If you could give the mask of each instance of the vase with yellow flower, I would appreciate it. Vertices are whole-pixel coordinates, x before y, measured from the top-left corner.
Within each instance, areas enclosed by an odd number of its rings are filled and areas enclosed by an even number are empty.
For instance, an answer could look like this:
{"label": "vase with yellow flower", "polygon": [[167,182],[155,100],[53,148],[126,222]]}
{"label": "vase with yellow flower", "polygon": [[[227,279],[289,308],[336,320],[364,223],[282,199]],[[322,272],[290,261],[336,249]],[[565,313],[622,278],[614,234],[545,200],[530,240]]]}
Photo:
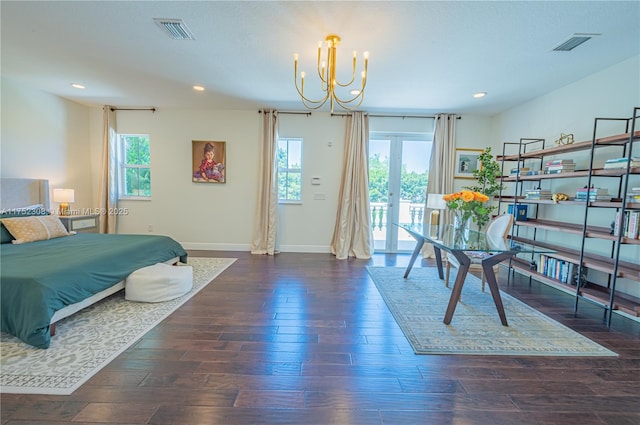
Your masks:
{"label": "vase with yellow flower", "polygon": [[467,241],[472,221],[481,229],[487,224],[491,217],[491,212],[492,208],[485,203],[490,199],[487,195],[479,192],[468,190],[463,190],[444,195],[443,199],[446,203],[449,210],[453,212],[454,216],[454,242],[461,245]]}

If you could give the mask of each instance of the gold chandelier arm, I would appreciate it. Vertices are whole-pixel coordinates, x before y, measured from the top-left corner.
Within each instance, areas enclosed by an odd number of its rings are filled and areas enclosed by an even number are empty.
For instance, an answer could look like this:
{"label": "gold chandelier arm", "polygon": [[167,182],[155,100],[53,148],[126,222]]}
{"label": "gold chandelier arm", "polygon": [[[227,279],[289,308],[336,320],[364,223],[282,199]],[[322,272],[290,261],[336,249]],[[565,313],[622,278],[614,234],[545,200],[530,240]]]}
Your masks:
{"label": "gold chandelier arm", "polygon": [[355,81],[356,69],[356,56],[354,51],[352,70],[352,77],[350,81],[346,83],[341,83],[336,79],[335,84],[341,87],[346,87],[350,85]]}
{"label": "gold chandelier arm", "polygon": [[[320,42],[318,43],[317,66],[317,72],[319,77],[321,81],[321,86],[323,91],[327,90],[328,75],[329,74],[325,72],[325,67],[321,67],[321,55],[322,43]],[[323,75],[326,73],[327,74],[327,75]]]}
{"label": "gold chandelier arm", "polygon": [[[329,97],[330,93],[329,91],[322,99],[316,101],[308,98],[304,96],[304,78],[301,72],[301,88],[299,87],[297,77],[297,70],[298,68],[297,55],[294,64],[294,81],[295,87],[298,93],[302,99],[305,106],[310,109],[317,109],[321,107],[326,101]],[[310,106],[306,103],[312,104],[316,104],[319,106]]]}
{"label": "gold chandelier arm", "polygon": [[[302,90],[299,88],[297,78],[294,79],[296,89],[302,100],[305,106],[310,109],[317,109],[324,105],[329,97],[329,91],[323,98],[319,100],[313,100],[306,97],[303,92],[304,86],[302,86]],[[308,106],[310,105],[318,105],[316,106]]]}
{"label": "gold chandelier arm", "polygon": [[360,89],[358,94],[354,95],[355,96],[350,99],[346,100],[340,98],[334,91],[334,96],[339,104],[344,107],[343,105],[346,104],[353,103],[360,96],[360,100],[357,106],[361,105],[363,98],[367,80],[365,76],[364,78],[363,76],[361,89]]}
{"label": "gold chandelier arm", "polygon": [[[351,99],[347,100],[343,100],[338,97],[339,96],[334,96],[335,101],[338,105],[344,109],[350,110],[354,110],[358,108],[362,103],[364,98],[363,93],[362,91],[361,93],[357,95]],[[352,103],[356,100],[358,99],[359,97],[359,99],[358,103],[354,105],[349,105]]]}

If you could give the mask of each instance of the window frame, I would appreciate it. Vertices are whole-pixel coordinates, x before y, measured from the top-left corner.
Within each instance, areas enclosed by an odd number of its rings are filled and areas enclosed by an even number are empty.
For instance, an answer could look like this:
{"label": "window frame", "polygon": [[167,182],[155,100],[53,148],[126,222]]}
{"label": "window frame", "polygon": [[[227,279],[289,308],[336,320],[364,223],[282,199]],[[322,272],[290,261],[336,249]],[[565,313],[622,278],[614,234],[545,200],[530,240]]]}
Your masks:
{"label": "window frame", "polygon": [[[277,156],[280,149],[280,142],[287,142],[287,148],[286,152],[288,156],[290,150],[289,143],[291,141],[295,141],[300,143],[300,156],[299,161],[300,167],[296,168],[280,167],[278,164],[278,204],[303,204],[303,159],[304,139],[301,137],[278,137],[278,142]],[[280,180],[281,172],[285,172],[288,174],[298,174],[300,177],[300,194],[299,199],[287,199],[279,197],[281,193],[280,188]]]}
{"label": "window frame", "polygon": [[[151,180],[151,143],[149,134],[117,133],[117,140],[118,144],[117,149],[118,187],[118,199],[123,200],[151,200],[152,195],[151,185],[149,189],[150,193],[148,196],[144,195],[128,195],[126,192],[126,174],[128,169],[148,169],[150,178]],[[126,161],[126,140],[131,137],[146,138],[149,145],[149,164],[142,165],[140,164],[128,164]],[[140,187],[138,183],[138,190]],[[140,156],[138,153],[138,159]]]}

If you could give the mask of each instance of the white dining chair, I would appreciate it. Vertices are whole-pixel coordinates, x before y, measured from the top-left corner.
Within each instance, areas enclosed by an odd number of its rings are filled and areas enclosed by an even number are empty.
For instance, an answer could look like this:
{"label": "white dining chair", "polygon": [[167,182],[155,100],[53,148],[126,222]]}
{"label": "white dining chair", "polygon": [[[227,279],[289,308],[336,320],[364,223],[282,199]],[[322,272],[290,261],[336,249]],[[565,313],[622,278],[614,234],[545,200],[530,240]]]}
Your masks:
{"label": "white dining chair", "polygon": [[[490,223],[486,230],[488,240],[503,241],[509,233],[513,224],[513,214],[503,214],[494,218]],[[490,253],[474,252],[470,257],[471,263],[468,271],[479,270],[481,271],[482,291],[485,289],[485,276],[481,264],[483,259],[492,254]],[[445,286],[448,287],[451,267],[459,268],[460,265],[457,259],[451,255],[447,255],[445,282]],[[497,268],[497,264],[493,269]]]}

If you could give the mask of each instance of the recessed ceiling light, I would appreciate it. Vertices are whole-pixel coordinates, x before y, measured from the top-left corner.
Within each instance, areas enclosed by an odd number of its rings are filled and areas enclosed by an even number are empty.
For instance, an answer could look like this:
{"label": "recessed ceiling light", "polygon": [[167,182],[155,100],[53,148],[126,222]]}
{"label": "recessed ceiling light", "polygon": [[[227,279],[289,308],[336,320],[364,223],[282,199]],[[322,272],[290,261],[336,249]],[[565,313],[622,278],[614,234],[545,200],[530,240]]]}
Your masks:
{"label": "recessed ceiling light", "polygon": [[198,85],[194,85],[193,88],[196,91],[203,91],[206,89],[202,86]]}
{"label": "recessed ceiling light", "polygon": [[485,96],[486,96],[487,93],[485,92],[478,92],[472,95],[474,96],[472,97],[477,98],[481,98]]}
{"label": "recessed ceiling light", "polygon": [[85,89],[86,87],[84,85],[77,83],[72,83],[71,86],[78,89]]}
{"label": "recessed ceiling light", "polygon": [[359,95],[361,91],[356,89],[352,90],[350,92],[351,95]]}

